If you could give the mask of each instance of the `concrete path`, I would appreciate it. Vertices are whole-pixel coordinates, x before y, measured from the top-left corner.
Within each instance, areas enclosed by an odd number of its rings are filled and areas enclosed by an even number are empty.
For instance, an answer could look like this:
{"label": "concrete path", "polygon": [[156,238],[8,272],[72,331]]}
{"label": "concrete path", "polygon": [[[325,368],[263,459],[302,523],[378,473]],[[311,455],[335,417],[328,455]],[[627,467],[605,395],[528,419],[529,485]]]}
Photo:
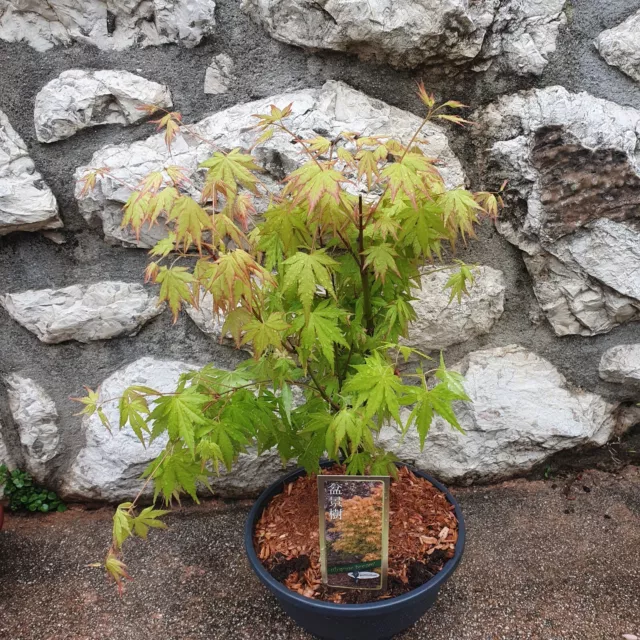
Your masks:
{"label": "concrete path", "polygon": [[[200,506],[186,508],[170,518],[170,531],[153,533],[148,541],[131,544],[126,557],[134,579],[121,600],[99,570],[86,565],[100,559],[110,539],[110,510],[87,511],[77,507],[63,514],[9,518],[0,536],[0,639],[5,640],[304,640],[310,639],[285,616],[251,572],[243,553],[242,530],[249,503],[226,504],[212,501]],[[493,486],[457,490],[470,533],[463,562],[436,605],[402,640],[616,640],[624,634],[640,634],[640,468],[631,466],[617,475],[588,470],[578,479],[520,480]]]}

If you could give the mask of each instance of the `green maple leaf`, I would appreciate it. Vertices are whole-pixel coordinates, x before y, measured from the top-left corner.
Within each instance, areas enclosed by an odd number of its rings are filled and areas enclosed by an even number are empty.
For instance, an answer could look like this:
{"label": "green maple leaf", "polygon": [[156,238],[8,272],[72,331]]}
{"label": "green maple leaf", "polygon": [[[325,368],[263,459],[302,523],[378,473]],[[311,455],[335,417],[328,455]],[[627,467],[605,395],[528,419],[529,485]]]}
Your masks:
{"label": "green maple leaf", "polygon": [[192,453],[195,448],[195,427],[206,422],[203,406],[212,400],[209,396],[199,393],[196,387],[188,387],[172,395],[162,396],[156,400],[156,404],[150,416],[151,420],[165,425],[170,439],[180,438]]}
{"label": "green maple leaf", "polygon": [[193,296],[188,284],[193,283],[195,280],[192,274],[184,267],[174,267],[168,268],[164,266],[160,268],[155,281],[161,285],[159,294],[160,302],[167,301],[172,312],[173,321],[176,321],[180,310],[183,303],[186,302],[192,305],[194,304]]}
{"label": "green maple leaf", "polygon": [[175,233],[171,232],[166,237],[158,241],[154,246],[149,252],[150,255],[156,256],[160,256],[165,257],[174,250],[176,241],[176,237]]}
{"label": "green maple leaf", "polygon": [[261,171],[260,167],[256,165],[251,155],[241,153],[240,149],[237,148],[226,154],[222,152],[215,152],[212,157],[200,164],[200,167],[208,168],[207,181],[223,184],[229,191],[238,192],[238,184],[256,194],[258,193],[257,185],[259,181],[251,171]]}
{"label": "green maple leaf", "polygon": [[313,210],[323,195],[327,194],[338,203],[340,199],[340,183],[347,181],[340,172],[315,162],[309,162],[290,174],[287,186],[284,191],[285,195],[294,194],[294,202],[298,203],[305,198],[308,202],[309,209]]}
{"label": "green maple leaf", "polygon": [[376,413],[386,411],[400,423],[399,409],[400,401],[399,395],[403,393],[404,388],[401,378],[397,376],[394,368],[376,351],[372,356],[367,357],[364,364],[354,366],[357,373],[346,379],[343,389],[344,394],[354,394],[354,403],[356,407],[364,405],[366,418],[372,418]]}
{"label": "green maple leaf", "polygon": [[181,196],[174,203],[168,220],[176,222],[175,231],[177,243],[182,243],[186,251],[190,244],[195,243],[200,251],[201,245],[203,231],[212,228],[212,221],[208,214],[198,203],[188,196]]}
{"label": "green maple leaf", "polygon": [[309,253],[299,252],[284,262],[285,270],[283,288],[285,292],[295,287],[303,307],[305,315],[308,318],[313,300],[316,292],[317,284],[323,287],[335,297],[329,269],[335,269],[339,264],[327,255],[323,249]]}
{"label": "green maple leaf", "polygon": [[375,275],[384,283],[387,271],[390,270],[400,276],[400,274],[395,259],[398,254],[390,244],[384,243],[371,247],[364,252],[365,260],[365,266],[373,266]]}
{"label": "green maple leaf", "polygon": [[447,230],[442,220],[442,208],[433,202],[429,201],[419,208],[408,207],[402,211],[400,242],[412,247],[415,255],[422,255],[426,258],[431,258],[433,252],[439,256],[441,240],[448,236]]}
{"label": "green maple leaf", "polygon": [[171,211],[174,203],[180,196],[178,190],[174,187],[171,186],[164,189],[151,198],[149,205],[149,220],[151,223],[155,222],[162,213],[169,214]]}
{"label": "green maple leaf", "polygon": [[148,220],[150,205],[153,197],[148,193],[142,193],[135,190],[129,197],[123,208],[123,216],[120,227],[123,228],[130,226],[135,232],[136,238],[139,239],[142,226]]}
{"label": "green maple leaf", "polygon": [[289,325],[286,321],[283,313],[279,312],[274,312],[264,321],[255,318],[243,325],[243,329],[245,332],[240,344],[246,344],[249,342],[253,342],[254,351],[257,359],[270,345],[277,349],[282,349],[282,333],[289,329]]}
{"label": "green maple leaf", "polygon": [[153,508],[153,506],[149,506],[142,510],[138,516],[137,515],[133,521],[133,526],[135,534],[141,538],[146,539],[149,528],[153,528],[166,529],[166,524],[158,519],[170,512],[166,510],[158,510]]}
{"label": "green maple leaf", "polygon": [[473,284],[474,280],[474,276],[470,268],[465,264],[460,261],[457,261],[461,268],[457,272],[452,274],[445,285],[445,289],[449,288],[451,292],[449,300],[450,303],[456,296],[459,304],[460,303],[463,295],[468,295],[467,283]]}
{"label": "green maple leaf", "polygon": [[468,234],[473,234],[473,225],[477,220],[478,212],[483,209],[475,200],[470,192],[463,189],[454,189],[443,193],[438,199],[438,204],[442,207],[444,224],[448,227],[459,231],[463,238]]}
{"label": "green maple leaf", "polygon": [[316,308],[312,310],[307,318],[299,316],[295,319],[292,325],[293,330],[300,332],[300,345],[304,352],[311,353],[315,347],[319,348],[333,369],[334,365],[334,343],[347,347],[348,345],[339,326],[339,321],[346,319],[346,312],[338,308],[329,301],[323,301]]}

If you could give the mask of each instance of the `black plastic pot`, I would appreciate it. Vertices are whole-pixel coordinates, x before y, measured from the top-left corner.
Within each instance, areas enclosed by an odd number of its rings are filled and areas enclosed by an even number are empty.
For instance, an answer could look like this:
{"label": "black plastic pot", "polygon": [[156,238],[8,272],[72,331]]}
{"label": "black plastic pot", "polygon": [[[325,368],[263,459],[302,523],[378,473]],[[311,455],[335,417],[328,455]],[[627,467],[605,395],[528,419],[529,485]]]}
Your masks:
{"label": "black plastic pot", "polygon": [[290,590],[270,576],[256,555],[253,542],[254,529],[262,513],[272,498],[283,491],[286,485],[306,473],[303,468],[289,474],[265,490],[255,503],[247,519],[245,527],[245,546],[250,564],[262,582],[278,600],[284,611],[309,633],[326,640],[388,640],[417,622],[435,602],[441,587],[452,575],[462,557],[465,541],[465,527],[462,513],[457,502],[444,486],[426,474],[411,468],[415,474],[426,479],[443,492],[454,507],[459,526],[457,543],[454,556],[436,576],[420,587],[400,596],[370,603],[354,605],[329,603],[304,597]]}

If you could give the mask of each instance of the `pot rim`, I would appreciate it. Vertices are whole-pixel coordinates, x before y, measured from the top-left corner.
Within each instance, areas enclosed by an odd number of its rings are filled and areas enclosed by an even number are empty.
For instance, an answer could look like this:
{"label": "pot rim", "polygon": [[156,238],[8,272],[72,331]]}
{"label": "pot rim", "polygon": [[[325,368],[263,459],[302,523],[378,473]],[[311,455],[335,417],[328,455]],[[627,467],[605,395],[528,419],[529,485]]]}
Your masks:
{"label": "pot rim", "polygon": [[[288,483],[307,473],[303,468],[295,469],[263,491],[252,507],[245,524],[245,548],[251,565],[258,576],[277,596],[298,605],[314,607],[318,610],[351,617],[361,614],[395,609],[399,605],[406,605],[421,598],[425,592],[439,589],[455,570],[461,559],[465,544],[466,532],[464,520],[459,504],[445,486],[427,474],[403,463],[395,463],[399,466],[405,466],[418,476],[426,479],[442,492],[453,506],[458,522],[458,538],[453,556],[438,574],[419,587],[399,596],[363,604],[341,604],[326,602],[303,596],[289,589],[273,578],[265,568],[255,552],[253,537],[255,525],[271,498],[281,492]],[[321,463],[323,468],[334,464],[334,460]]]}

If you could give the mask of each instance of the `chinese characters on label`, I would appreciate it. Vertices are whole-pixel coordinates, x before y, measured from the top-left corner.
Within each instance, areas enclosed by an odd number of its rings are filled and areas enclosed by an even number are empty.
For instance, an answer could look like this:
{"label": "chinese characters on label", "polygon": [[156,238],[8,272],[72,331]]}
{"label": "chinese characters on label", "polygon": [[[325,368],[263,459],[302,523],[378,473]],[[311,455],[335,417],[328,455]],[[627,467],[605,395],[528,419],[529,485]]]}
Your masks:
{"label": "chinese characters on label", "polygon": [[321,563],[323,582],[331,587],[379,590],[386,587],[388,556],[388,535],[389,517],[388,513],[389,477],[357,476],[319,476],[318,478],[320,529]]}

